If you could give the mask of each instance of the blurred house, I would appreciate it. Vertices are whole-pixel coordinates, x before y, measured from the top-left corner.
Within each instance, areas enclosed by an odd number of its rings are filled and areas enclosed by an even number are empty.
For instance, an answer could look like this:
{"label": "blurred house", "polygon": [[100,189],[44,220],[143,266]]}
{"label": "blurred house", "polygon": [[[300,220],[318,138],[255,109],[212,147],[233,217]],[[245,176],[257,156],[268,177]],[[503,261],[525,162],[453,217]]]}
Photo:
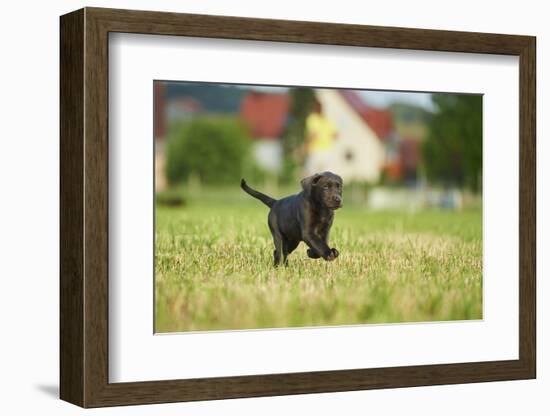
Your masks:
{"label": "blurred house", "polygon": [[264,169],[271,172],[276,173],[281,170],[283,159],[283,153],[281,136],[283,135],[287,120],[290,103],[289,96],[285,93],[269,93],[252,91],[243,97],[240,110],[241,117],[249,129],[251,135],[254,140],[253,149],[253,153],[257,163]]}
{"label": "blurred house", "polygon": [[421,144],[427,133],[429,113],[417,106],[398,103],[384,109],[375,108],[369,105],[356,90],[318,89],[315,96],[321,104],[323,113],[336,127],[338,134],[333,146],[333,155],[327,162],[326,170],[336,171],[345,179],[372,182],[378,182],[383,175],[386,180],[416,184],[421,156]]}
{"label": "blurred house", "polygon": [[[359,91],[338,89],[314,89],[315,96],[321,105],[322,114],[334,125],[337,135],[330,146],[329,157],[319,166],[314,167],[320,171],[329,170],[339,173],[346,181],[362,181],[376,183],[383,177],[397,182],[415,183],[420,159],[420,144],[426,132],[426,112],[417,106],[406,104],[392,104],[389,108],[379,109],[368,105]],[[253,154],[258,165],[267,171],[279,173],[283,165],[283,148],[282,137],[287,126],[291,104],[290,95],[286,89],[261,90],[231,85],[198,83],[154,82],[155,183],[155,190],[163,190],[167,185],[165,174],[165,145],[167,132],[173,122],[185,121],[204,114],[240,117],[248,128],[253,141]]]}
{"label": "blurred house", "polygon": [[421,150],[421,140],[414,137],[405,137],[400,140],[399,149],[399,162],[400,170],[398,178],[403,180],[407,183],[415,183],[418,178],[418,166],[420,162]]}
{"label": "blurred house", "polygon": [[378,181],[387,162],[386,142],[391,136],[393,132],[393,125],[391,113],[385,110],[374,109],[367,105],[355,91],[330,89],[318,89],[315,96],[321,105],[323,115],[331,120],[335,126],[338,133],[337,137],[334,141],[332,155],[327,162],[326,170],[337,172],[347,181],[352,180],[374,182]]}
{"label": "blurred house", "polygon": [[155,82],[154,84],[153,99],[154,103],[153,107],[154,111],[153,120],[154,138],[155,144],[154,148],[155,150],[154,161],[155,167],[154,176],[155,174],[154,181],[155,191],[159,191],[165,189],[167,185],[165,170],[164,145],[167,129],[166,104],[165,96],[166,92],[165,83]]}
{"label": "blurred house", "polygon": [[429,125],[433,113],[419,106],[403,103],[394,103],[388,108],[392,113],[396,134],[398,139],[395,145],[396,151],[398,155],[398,162],[394,167],[394,171],[386,170],[387,178],[401,180],[410,184],[418,181],[418,168],[421,161],[421,145],[428,135]]}
{"label": "blurred house", "polygon": [[166,103],[165,114],[166,122],[169,124],[175,121],[185,121],[190,119],[196,115],[204,111],[202,104],[197,100],[192,97],[176,97],[172,99]]}

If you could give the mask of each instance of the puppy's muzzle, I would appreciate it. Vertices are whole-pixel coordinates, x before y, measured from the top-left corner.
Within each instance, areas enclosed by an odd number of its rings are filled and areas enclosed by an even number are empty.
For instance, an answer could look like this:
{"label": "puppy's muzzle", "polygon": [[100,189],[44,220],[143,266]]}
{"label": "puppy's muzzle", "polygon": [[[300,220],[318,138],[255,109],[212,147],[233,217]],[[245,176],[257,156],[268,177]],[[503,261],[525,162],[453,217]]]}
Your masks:
{"label": "puppy's muzzle", "polygon": [[331,199],[331,203],[332,203],[331,207],[335,209],[341,208],[343,205],[343,201],[341,197],[339,196],[333,196]]}

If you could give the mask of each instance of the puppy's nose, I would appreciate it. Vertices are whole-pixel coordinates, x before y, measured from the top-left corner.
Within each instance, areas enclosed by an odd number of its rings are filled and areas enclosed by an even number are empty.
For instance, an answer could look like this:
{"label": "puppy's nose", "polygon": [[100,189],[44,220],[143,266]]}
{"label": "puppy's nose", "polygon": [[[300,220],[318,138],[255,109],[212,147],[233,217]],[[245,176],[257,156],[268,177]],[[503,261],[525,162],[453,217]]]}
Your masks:
{"label": "puppy's nose", "polygon": [[334,196],[333,199],[333,201],[339,204],[341,204],[342,200],[343,199],[339,196]]}

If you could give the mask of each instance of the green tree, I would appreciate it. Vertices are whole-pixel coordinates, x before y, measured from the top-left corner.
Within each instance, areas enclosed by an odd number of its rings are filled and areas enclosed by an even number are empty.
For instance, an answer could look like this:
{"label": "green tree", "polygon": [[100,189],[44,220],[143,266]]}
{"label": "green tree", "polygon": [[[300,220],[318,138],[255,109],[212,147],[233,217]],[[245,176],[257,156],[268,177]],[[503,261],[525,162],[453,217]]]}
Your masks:
{"label": "green tree", "polygon": [[289,120],[284,134],[282,138],[284,165],[285,164],[282,177],[283,181],[288,181],[293,180],[294,172],[297,167],[303,165],[305,157],[303,150],[303,146],[305,138],[306,122],[307,116],[312,112],[315,102],[315,96],[314,92],[311,88],[297,87],[289,90],[290,101]]}
{"label": "green tree", "polygon": [[212,184],[237,183],[243,173],[251,163],[250,149],[251,145],[251,139],[246,129],[238,119],[227,117],[205,117],[199,118],[172,126],[168,136],[166,152],[166,173],[169,183],[174,184],[185,180],[192,174],[198,176],[203,183]]}
{"label": "green tree", "polygon": [[430,132],[423,146],[423,153],[424,165],[428,179],[435,183],[451,184],[469,188],[476,192],[481,190],[482,158],[482,97],[478,95],[456,94],[433,94],[432,99],[436,107],[436,111],[430,123]]}

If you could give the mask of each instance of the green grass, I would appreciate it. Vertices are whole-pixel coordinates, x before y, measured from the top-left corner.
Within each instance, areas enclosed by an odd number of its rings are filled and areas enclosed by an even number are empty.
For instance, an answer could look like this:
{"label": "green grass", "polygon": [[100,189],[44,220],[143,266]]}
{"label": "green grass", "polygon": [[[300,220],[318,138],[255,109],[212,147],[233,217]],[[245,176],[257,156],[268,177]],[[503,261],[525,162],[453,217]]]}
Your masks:
{"label": "green grass", "polygon": [[205,192],[182,207],[156,206],[156,270],[155,283],[156,305],[155,323],[157,332],[190,331],[381,323],[482,319],[482,241],[481,210],[459,212],[426,211],[414,214],[390,212],[372,212],[360,207],[347,206],[337,212],[329,244],[339,249],[341,256],[332,262],[308,259],[303,242],[289,257],[289,266],[275,269],[272,265],[273,244],[267,225],[267,207],[241,193],[220,190],[215,192]]}

